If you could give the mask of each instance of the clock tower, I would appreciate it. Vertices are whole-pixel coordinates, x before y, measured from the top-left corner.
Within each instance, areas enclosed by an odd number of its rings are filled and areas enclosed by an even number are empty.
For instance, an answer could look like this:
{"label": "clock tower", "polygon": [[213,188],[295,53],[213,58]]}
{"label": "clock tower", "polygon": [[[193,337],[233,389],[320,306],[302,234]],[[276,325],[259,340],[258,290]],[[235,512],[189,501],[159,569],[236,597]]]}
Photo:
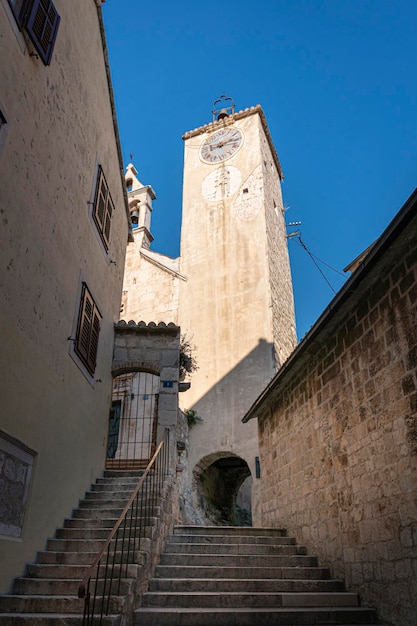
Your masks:
{"label": "clock tower", "polygon": [[245,413],[296,345],[294,308],[281,189],[282,171],[263,111],[259,105],[236,113],[231,98],[223,96],[213,105],[213,122],[184,134],[185,147],[182,228],[181,237],[181,274],[187,278],[180,286],[179,318],[182,332],[194,347],[198,370],[193,374],[190,389],[181,395],[182,408],[195,410],[202,419],[190,429],[189,464],[191,479],[209,515],[217,511],[219,522],[236,524],[235,505],[242,484],[250,494],[253,524],[257,522],[260,483],[256,424],[240,422]]}

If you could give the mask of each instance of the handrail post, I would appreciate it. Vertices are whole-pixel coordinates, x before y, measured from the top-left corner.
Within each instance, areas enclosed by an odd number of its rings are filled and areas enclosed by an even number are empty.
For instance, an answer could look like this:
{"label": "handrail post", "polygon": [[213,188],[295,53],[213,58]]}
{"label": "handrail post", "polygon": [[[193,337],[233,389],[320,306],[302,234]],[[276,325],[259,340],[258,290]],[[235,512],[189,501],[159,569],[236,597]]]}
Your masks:
{"label": "handrail post", "polygon": [[[163,496],[162,491],[166,476],[170,473],[169,460],[170,433],[167,428],[164,436],[143,474],[113,528],[110,532],[99,553],[86,572],[78,590],[78,597],[84,598],[83,626],[91,626],[95,622],[94,617],[99,585],[100,571],[103,556],[107,552],[104,573],[100,612],[98,624],[102,624],[103,612],[108,616],[112,590],[119,538],[121,543],[119,575],[117,595],[120,594],[121,579],[123,570],[127,578],[131,554],[136,555],[136,534],[139,526],[138,541],[139,539],[138,553],[140,549],[141,536],[146,534],[147,522],[150,522],[150,507],[155,505],[157,497]],[[94,591],[91,604],[91,582],[95,574]],[[129,513],[130,517],[129,529],[126,534]],[[122,538],[120,540],[119,533],[123,524]],[[126,564],[122,563],[126,554]],[[138,510],[141,512],[138,520]]]}

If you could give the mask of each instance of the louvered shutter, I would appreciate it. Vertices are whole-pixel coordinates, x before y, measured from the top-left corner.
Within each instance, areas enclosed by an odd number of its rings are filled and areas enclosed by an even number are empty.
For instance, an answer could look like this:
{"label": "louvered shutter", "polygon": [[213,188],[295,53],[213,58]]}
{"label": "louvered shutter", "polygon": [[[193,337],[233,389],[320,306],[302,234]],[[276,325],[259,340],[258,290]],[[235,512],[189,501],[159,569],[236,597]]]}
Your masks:
{"label": "louvered shutter", "polygon": [[93,210],[93,217],[104,246],[107,252],[110,245],[110,233],[111,221],[114,208],[109,189],[101,166],[99,166],[97,177],[96,191]]}
{"label": "louvered shutter", "polygon": [[100,330],[100,317],[98,313],[96,307],[94,310],[91,330],[89,351],[88,360],[88,364],[90,368],[90,371],[94,372],[96,365],[96,361],[98,346],[98,342]]}
{"label": "louvered shutter", "polygon": [[109,192],[108,194],[107,203],[105,215],[105,222],[103,228],[103,236],[105,243],[107,250],[110,244],[110,228],[113,210],[113,206],[111,198]]}
{"label": "louvered shutter", "polygon": [[57,12],[53,3],[51,0],[33,0],[26,19],[25,27],[37,52],[40,56],[45,65],[49,65],[51,59],[60,21],[60,17]]}
{"label": "louvered shutter", "polygon": [[96,366],[96,361],[100,328],[101,316],[90,293],[85,283],[83,285],[76,339],[75,344],[75,349],[78,355],[86,366],[90,373],[93,374]]}

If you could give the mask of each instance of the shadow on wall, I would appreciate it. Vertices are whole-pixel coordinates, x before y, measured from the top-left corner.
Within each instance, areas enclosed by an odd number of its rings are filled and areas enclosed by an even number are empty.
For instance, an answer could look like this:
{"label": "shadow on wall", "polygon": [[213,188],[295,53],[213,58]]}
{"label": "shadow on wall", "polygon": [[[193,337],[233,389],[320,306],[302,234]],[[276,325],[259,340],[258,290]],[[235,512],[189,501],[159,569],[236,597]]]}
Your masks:
{"label": "shadow on wall", "polygon": [[[275,373],[274,348],[272,344],[260,338],[255,347],[197,401],[193,404],[192,410],[203,419],[193,426],[189,436],[189,465],[192,481],[192,490],[195,495],[194,502],[207,522],[217,525],[251,525],[256,498],[257,481],[255,474],[259,456],[257,423],[243,424],[242,418]],[[202,366],[193,376],[192,383],[197,388],[204,383],[205,372]]]}

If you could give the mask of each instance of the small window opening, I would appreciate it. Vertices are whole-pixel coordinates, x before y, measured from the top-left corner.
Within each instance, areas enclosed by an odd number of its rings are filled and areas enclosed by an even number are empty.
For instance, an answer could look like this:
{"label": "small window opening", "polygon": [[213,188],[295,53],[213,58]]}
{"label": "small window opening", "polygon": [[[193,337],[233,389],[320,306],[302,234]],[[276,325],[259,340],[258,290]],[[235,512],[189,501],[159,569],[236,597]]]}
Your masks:
{"label": "small window opening", "polygon": [[249,190],[247,189],[249,188],[244,188],[243,191],[244,194],[247,194]]}
{"label": "small window opening", "polygon": [[133,180],[132,179],[129,179],[126,181],[127,191],[130,192],[132,191],[133,184]]}

